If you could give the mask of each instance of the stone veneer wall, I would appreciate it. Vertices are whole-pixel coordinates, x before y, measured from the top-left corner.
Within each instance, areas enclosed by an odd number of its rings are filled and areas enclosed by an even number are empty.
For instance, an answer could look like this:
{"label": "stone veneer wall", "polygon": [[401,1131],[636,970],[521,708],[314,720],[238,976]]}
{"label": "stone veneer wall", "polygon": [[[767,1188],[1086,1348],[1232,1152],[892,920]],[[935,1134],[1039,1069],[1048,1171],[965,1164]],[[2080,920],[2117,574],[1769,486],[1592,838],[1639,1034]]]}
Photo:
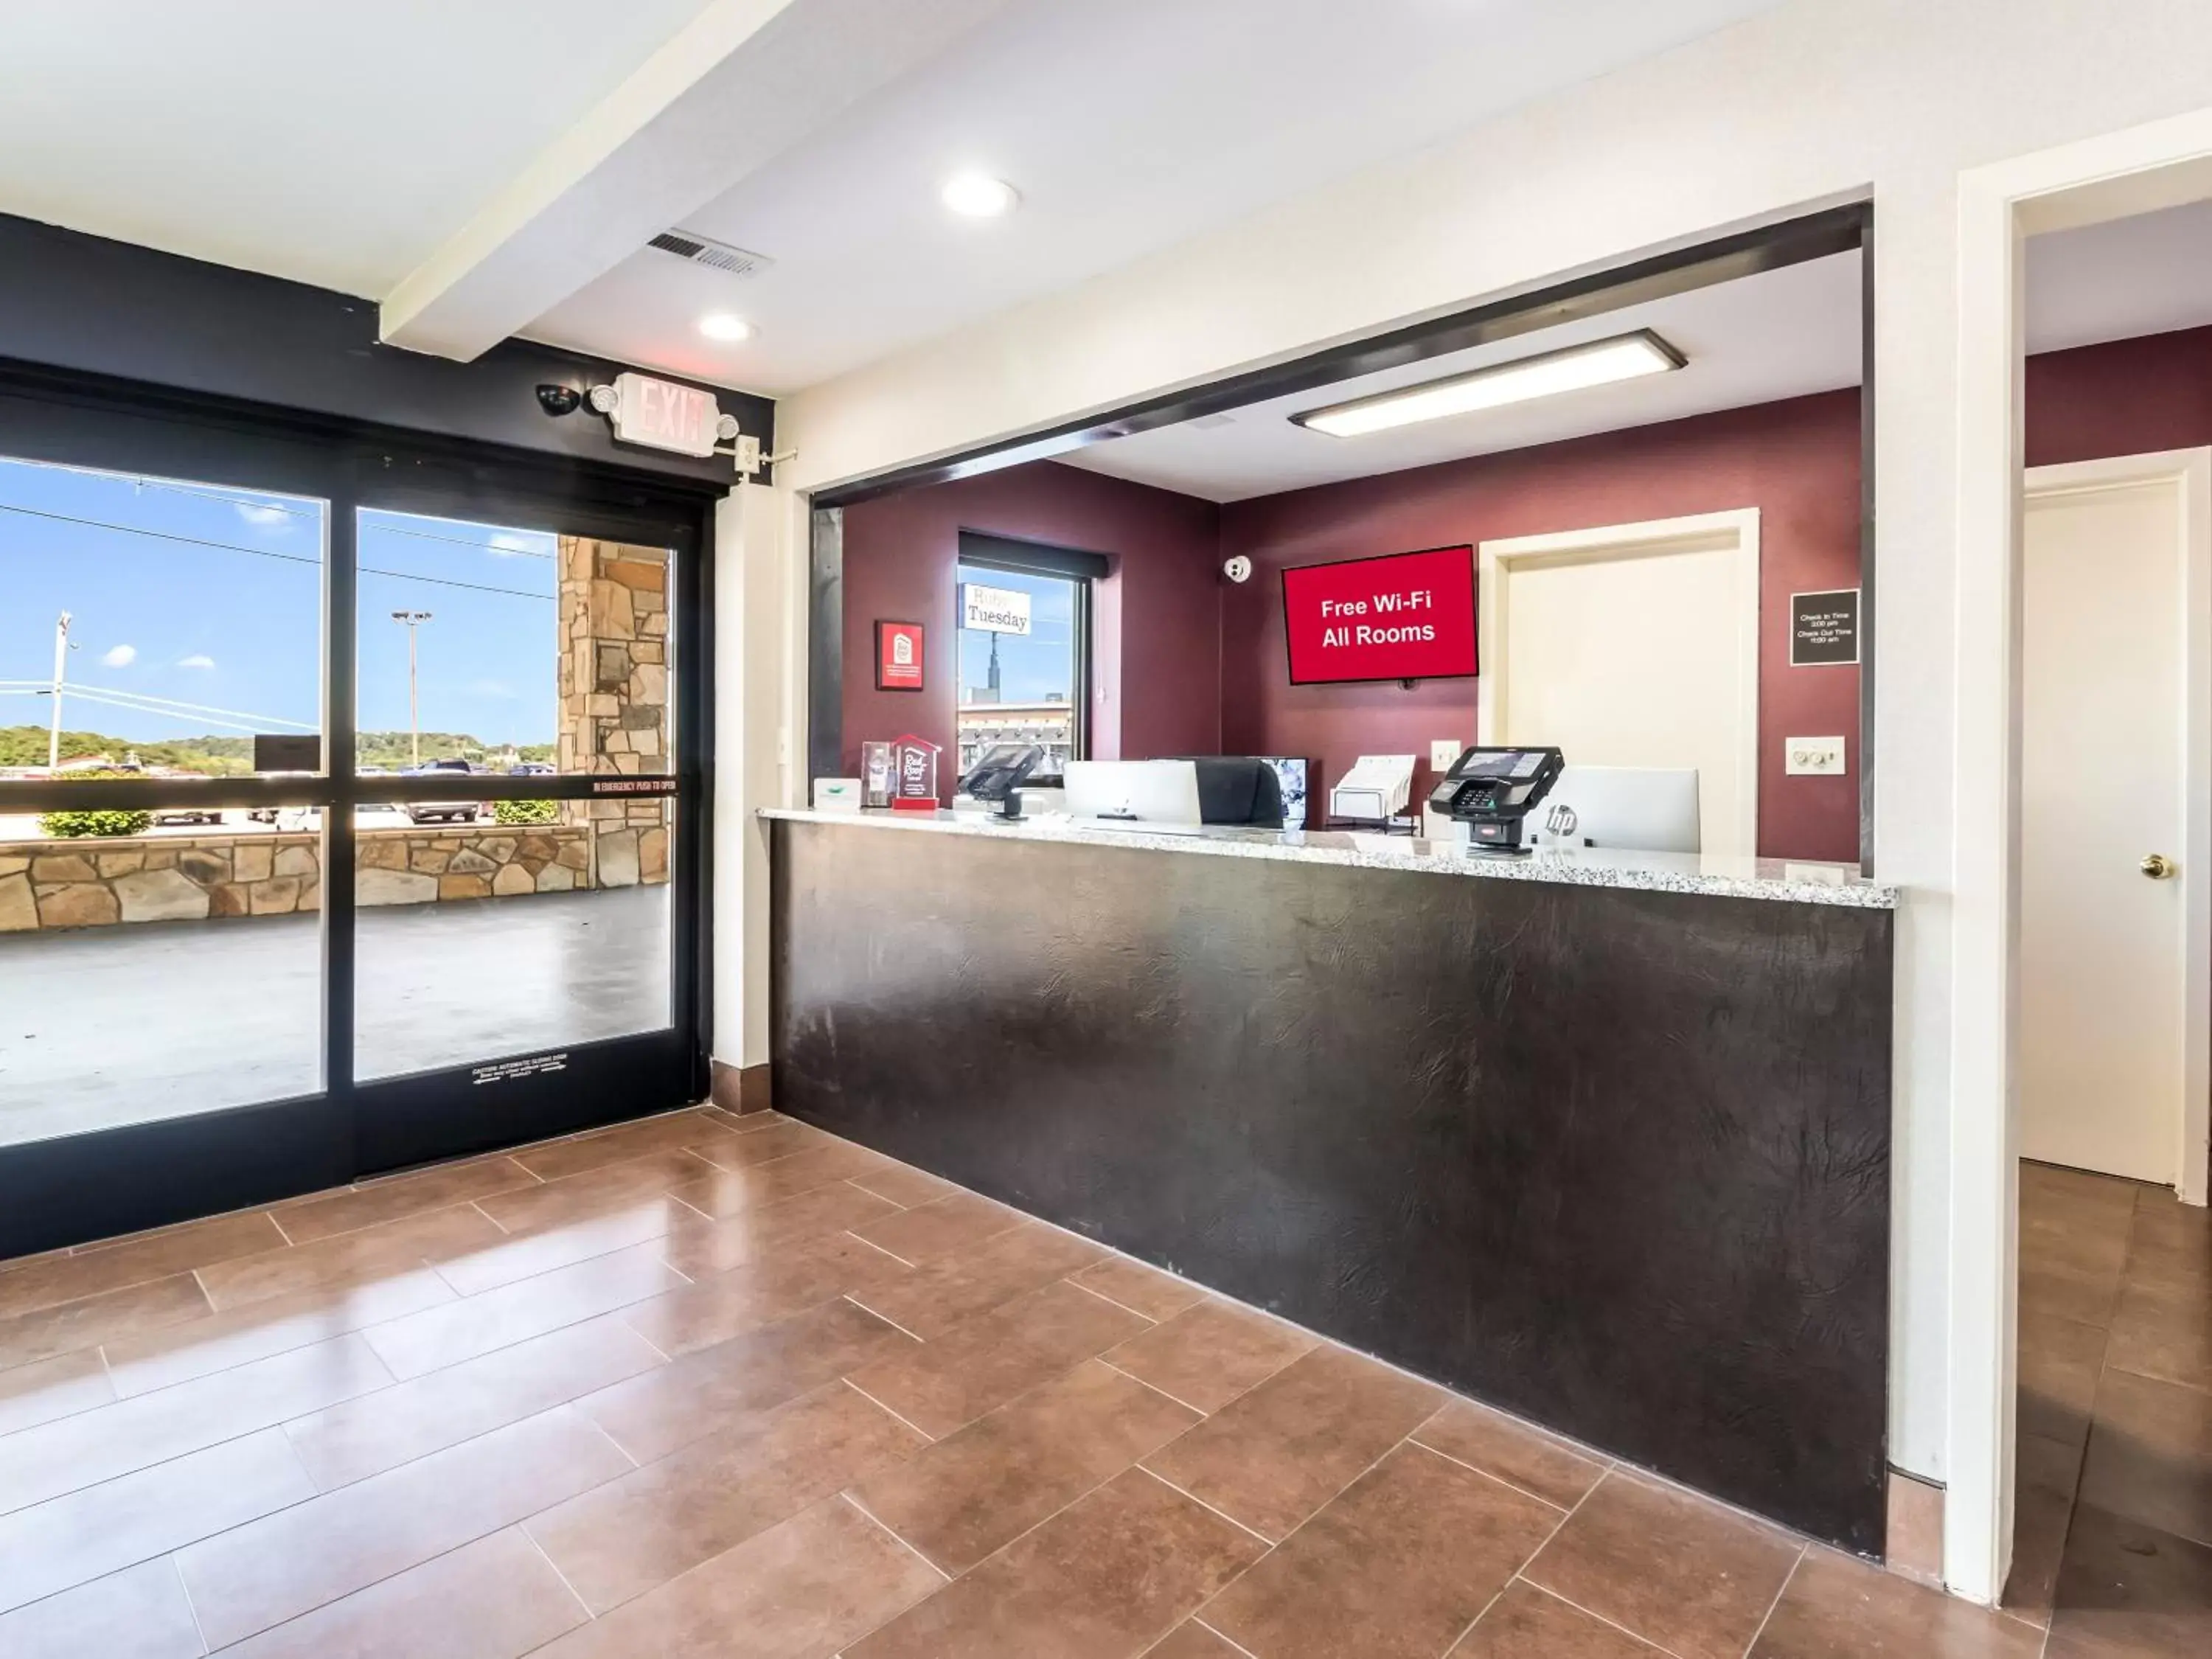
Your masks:
{"label": "stone veneer wall", "polygon": [[[665,775],[671,768],[668,718],[669,556],[665,550],[563,536],[560,539],[557,768],[562,775]],[[613,886],[668,879],[668,803],[664,798],[580,799],[562,803],[562,822],[592,830],[592,870],[597,884]]]}
{"label": "stone veneer wall", "polygon": [[[0,933],[204,918],[291,914],[320,908],[320,834],[217,834],[204,836],[61,840],[0,844]],[[590,830],[582,826],[550,824],[463,830],[415,828],[363,831],[357,837],[356,895],[361,905],[428,902],[570,890],[594,887]]]}

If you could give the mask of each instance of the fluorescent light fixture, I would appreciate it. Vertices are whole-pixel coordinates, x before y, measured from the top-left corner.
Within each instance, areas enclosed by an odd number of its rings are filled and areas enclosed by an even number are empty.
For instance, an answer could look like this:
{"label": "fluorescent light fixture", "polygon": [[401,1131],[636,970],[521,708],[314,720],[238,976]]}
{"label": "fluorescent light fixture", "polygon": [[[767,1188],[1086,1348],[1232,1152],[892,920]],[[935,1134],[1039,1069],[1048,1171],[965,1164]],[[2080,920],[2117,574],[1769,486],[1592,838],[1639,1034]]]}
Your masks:
{"label": "fluorescent light fixture", "polygon": [[971,171],[957,175],[944,185],[940,196],[945,205],[954,212],[967,217],[987,218],[1000,216],[1010,211],[1018,202],[1018,194],[1011,185],[1001,179]]}
{"label": "fluorescent light fixture", "polygon": [[1293,422],[1334,436],[1350,437],[1672,371],[1686,366],[1685,356],[1653,331],[1644,331],[1518,360],[1406,388],[1387,392],[1291,416]]}
{"label": "fluorescent light fixture", "polygon": [[697,325],[699,331],[708,338],[723,342],[738,342],[750,338],[753,332],[751,325],[741,318],[727,313],[713,313],[700,318]]}

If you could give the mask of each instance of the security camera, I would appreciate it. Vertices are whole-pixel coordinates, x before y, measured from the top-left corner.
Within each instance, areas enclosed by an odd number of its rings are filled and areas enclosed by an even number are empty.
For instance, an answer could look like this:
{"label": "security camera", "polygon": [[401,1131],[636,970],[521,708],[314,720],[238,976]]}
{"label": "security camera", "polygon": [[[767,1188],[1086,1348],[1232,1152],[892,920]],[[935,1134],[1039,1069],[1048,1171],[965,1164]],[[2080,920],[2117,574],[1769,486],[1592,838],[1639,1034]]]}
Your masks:
{"label": "security camera", "polygon": [[1226,561],[1223,568],[1224,575],[1232,582],[1242,583],[1249,580],[1253,571],[1252,562],[1249,557],[1239,555]]}
{"label": "security camera", "polygon": [[557,417],[573,413],[582,403],[582,394],[574,387],[552,383],[537,385],[536,395],[541,407],[548,416]]}

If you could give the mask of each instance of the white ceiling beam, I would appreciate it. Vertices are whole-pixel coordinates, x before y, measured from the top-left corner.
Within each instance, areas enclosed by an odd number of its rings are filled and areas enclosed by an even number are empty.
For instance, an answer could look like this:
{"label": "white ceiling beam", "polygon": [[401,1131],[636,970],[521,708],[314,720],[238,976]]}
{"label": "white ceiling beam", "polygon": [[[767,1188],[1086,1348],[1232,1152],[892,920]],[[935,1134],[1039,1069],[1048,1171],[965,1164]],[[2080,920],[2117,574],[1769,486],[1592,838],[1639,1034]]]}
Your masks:
{"label": "white ceiling beam", "polygon": [[380,337],[393,345],[467,362],[532,321],[866,97],[915,69],[1013,0],[713,0],[696,19],[537,157],[435,252],[396,285],[380,305]]}

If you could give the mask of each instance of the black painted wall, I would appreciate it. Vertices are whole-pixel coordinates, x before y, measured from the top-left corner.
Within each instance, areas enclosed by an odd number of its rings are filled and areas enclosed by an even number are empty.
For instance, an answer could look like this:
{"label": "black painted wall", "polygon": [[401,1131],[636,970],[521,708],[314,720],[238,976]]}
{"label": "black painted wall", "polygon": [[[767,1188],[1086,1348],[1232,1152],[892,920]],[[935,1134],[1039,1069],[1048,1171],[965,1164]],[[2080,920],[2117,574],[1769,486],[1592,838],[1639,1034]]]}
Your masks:
{"label": "black painted wall", "polygon": [[[140,382],[197,395],[233,398],[337,420],[420,432],[728,487],[737,481],[728,457],[698,459],[614,444],[606,420],[583,409],[556,420],[540,410],[533,389],[543,381],[582,387],[611,379],[628,366],[514,339],[465,364],[380,344],[374,301],[0,215],[0,357],[19,364]],[[709,387],[745,431],[773,450],[773,402],[752,394]]]}
{"label": "black painted wall", "polygon": [[773,1062],[779,1108],[1820,1537],[1874,1555],[1884,1546],[1892,912],[1352,868],[778,821],[773,835]]}

